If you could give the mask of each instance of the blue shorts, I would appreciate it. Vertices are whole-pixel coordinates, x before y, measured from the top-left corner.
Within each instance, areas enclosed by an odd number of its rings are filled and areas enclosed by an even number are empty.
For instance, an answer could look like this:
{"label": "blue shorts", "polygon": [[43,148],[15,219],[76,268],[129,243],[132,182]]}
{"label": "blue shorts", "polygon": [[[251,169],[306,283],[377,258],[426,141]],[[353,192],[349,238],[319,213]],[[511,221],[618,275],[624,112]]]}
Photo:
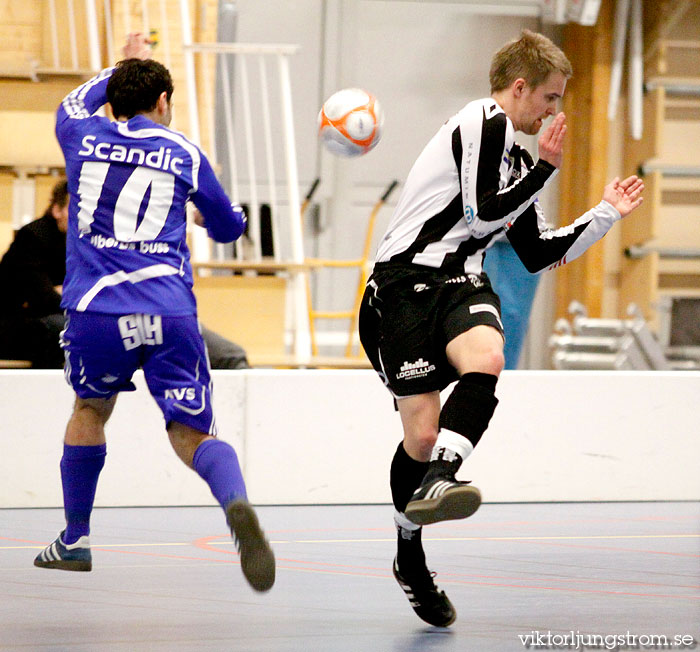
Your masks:
{"label": "blue shorts", "polygon": [[212,405],[212,387],[207,353],[196,316],[167,316],[136,314],[117,315],[67,310],[66,315],[66,326],[60,339],[65,355],[64,373],[68,382],[80,398],[108,398],[119,392],[136,390],[131,380],[136,369],[142,368],[151,394],[163,413],[167,427],[171,421],[182,423],[205,433],[216,435],[216,429]]}

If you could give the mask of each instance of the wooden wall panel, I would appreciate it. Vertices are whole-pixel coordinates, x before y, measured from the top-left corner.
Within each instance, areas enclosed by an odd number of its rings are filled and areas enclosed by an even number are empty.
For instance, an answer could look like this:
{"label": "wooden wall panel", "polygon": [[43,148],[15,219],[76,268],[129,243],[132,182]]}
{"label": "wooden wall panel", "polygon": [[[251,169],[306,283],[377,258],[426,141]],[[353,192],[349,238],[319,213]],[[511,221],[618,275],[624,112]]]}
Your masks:
{"label": "wooden wall panel", "polygon": [[643,258],[635,259],[623,258],[621,266],[620,281],[620,292],[621,302],[619,308],[619,317],[626,317],[626,310],[629,303],[635,303],[642,311],[646,319],[656,326],[655,312],[651,310],[651,305],[656,303],[658,299],[657,279],[659,272],[659,258],[657,253],[651,253]]}
{"label": "wooden wall panel", "polygon": [[10,73],[24,69],[29,69],[31,62],[40,58],[42,45],[40,29],[41,21],[41,8],[43,3],[38,0],[0,0],[0,46],[0,70]]}
{"label": "wooden wall panel", "polygon": [[[562,106],[567,116],[568,129],[564,163],[561,173],[560,223],[569,224],[601,199],[603,188],[607,180],[608,136],[607,103],[610,74],[613,0],[603,0],[596,25],[592,27],[570,24],[565,27],[563,49],[573,64],[574,76],[568,83]],[[603,245],[599,241],[583,257],[557,270],[557,317],[566,316],[568,306],[573,299],[584,303],[591,317],[601,317],[604,280]]]}
{"label": "wooden wall panel", "polygon": [[[202,277],[196,276],[194,280],[194,292],[197,299],[199,317],[207,327],[241,345],[245,350],[259,354],[279,356],[285,352],[284,332],[286,291],[286,279],[276,276],[218,276]],[[250,314],[257,317],[253,320],[249,319]]]}
{"label": "wooden wall panel", "polygon": [[621,246],[623,250],[630,246],[641,245],[655,238],[659,232],[659,211],[661,206],[662,186],[662,177],[660,172],[656,171],[643,178],[645,183],[644,202],[628,219],[623,220],[620,226],[621,230]]}

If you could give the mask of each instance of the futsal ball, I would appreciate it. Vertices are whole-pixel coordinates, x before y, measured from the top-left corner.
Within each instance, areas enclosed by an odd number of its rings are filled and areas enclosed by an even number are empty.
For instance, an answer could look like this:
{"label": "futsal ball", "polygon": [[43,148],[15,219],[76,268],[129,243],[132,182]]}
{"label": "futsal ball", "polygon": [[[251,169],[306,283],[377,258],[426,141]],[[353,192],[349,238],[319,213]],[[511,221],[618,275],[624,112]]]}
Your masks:
{"label": "futsal ball", "polygon": [[345,157],[352,157],[365,154],[377,145],[381,137],[383,114],[379,103],[373,95],[361,89],[351,88],[338,91],[329,97],[324,104],[318,116],[319,136],[323,144],[331,153]]}

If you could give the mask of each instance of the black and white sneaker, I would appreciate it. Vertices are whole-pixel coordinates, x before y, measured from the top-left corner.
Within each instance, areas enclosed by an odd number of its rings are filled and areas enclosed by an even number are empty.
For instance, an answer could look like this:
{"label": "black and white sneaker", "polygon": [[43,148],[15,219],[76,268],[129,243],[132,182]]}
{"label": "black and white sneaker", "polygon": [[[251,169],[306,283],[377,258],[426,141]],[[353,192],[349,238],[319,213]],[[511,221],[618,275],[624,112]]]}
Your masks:
{"label": "black and white sneaker", "polygon": [[463,482],[447,477],[436,477],[421,485],[414,493],[405,510],[405,516],[417,525],[425,525],[448,520],[462,519],[472,515],[479,507],[481,503],[481,495],[479,490],[468,482]]}
{"label": "black and white sneaker", "polygon": [[238,499],[229,503],[226,507],[227,522],[230,528],[238,549],[242,571],[249,584],[257,591],[264,592],[272,588],[275,580],[275,559],[274,554],[261,528],[257,517],[252,507],[246,500]]}
{"label": "black and white sneaker", "polygon": [[435,573],[429,571],[424,566],[420,571],[413,573],[402,573],[399,569],[396,557],[393,563],[393,572],[394,576],[406,595],[415,613],[423,620],[431,625],[438,627],[448,627],[456,620],[456,611],[444,591],[439,591],[433,580]]}
{"label": "black and white sneaker", "polygon": [[88,572],[92,570],[92,565],[90,545],[88,536],[81,536],[75,543],[66,545],[62,539],[66,531],[62,531],[54,542],[45,548],[34,560],[34,565],[41,568]]}

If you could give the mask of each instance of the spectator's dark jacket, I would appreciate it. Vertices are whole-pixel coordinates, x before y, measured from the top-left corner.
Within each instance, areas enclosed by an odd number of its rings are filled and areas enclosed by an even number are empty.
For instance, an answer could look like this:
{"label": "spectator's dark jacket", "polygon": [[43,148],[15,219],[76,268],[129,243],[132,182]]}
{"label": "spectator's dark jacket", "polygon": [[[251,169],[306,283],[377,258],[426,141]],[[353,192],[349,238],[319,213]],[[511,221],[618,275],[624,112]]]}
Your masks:
{"label": "spectator's dark jacket", "polygon": [[52,214],[48,213],[42,217],[22,227],[16,234],[13,242],[0,263],[0,317],[40,317],[61,312],[60,305],[61,296],[53,288],[62,284],[65,275],[66,235],[60,231]]}

